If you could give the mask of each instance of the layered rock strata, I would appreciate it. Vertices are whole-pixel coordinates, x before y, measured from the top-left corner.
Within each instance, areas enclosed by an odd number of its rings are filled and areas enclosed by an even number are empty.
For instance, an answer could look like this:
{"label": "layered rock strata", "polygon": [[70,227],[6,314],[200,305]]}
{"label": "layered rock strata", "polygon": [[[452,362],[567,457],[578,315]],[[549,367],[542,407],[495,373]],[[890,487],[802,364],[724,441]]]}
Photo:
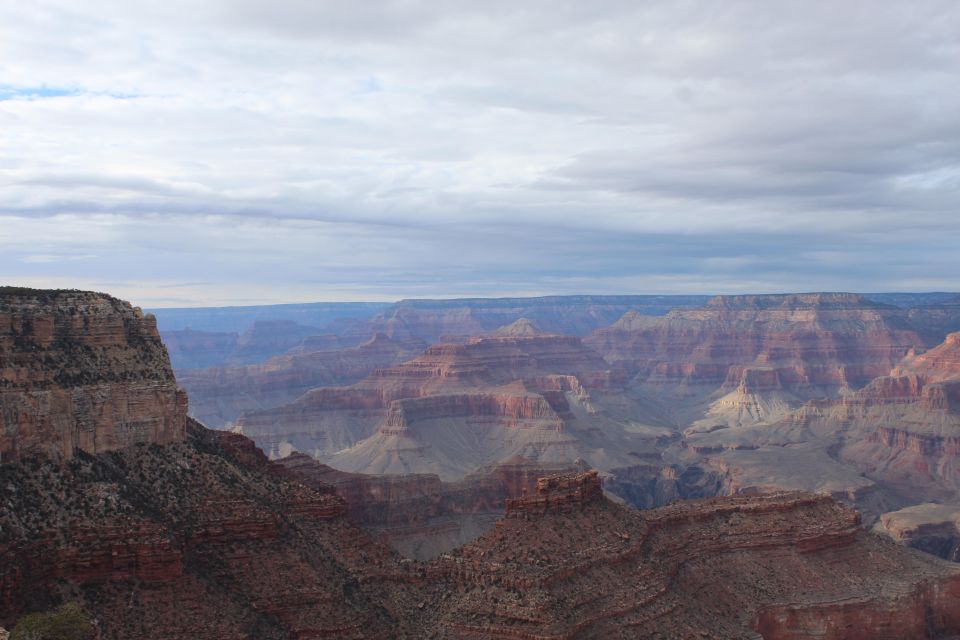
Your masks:
{"label": "layered rock strata", "polygon": [[177,388],[166,351],[158,335],[154,318],[119,300],[103,294],[73,291],[43,291],[0,287],[0,463],[35,454],[67,459],[79,451],[94,453],[119,449],[137,443],[169,444],[183,440],[187,405],[185,394]]}
{"label": "layered rock strata", "polygon": [[309,391],[295,402],[275,409],[245,413],[236,424],[275,458],[298,449],[342,469],[367,473],[437,473],[445,480],[455,480],[484,464],[493,463],[517,455],[549,462],[571,462],[579,457],[589,458],[581,437],[571,427],[580,416],[595,412],[589,393],[618,387],[624,381],[601,357],[583,346],[578,338],[544,334],[525,321],[495,334],[470,339],[462,343],[434,345],[415,358],[397,366],[377,370],[361,382],[346,388],[322,388]]}
{"label": "layered rock strata", "polygon": [[379,334],[357,347],[333,348],[319,337],[305,340],[291,353],[273,357],[261,364],[178,371],[178,380],[190,396],[190,415],[211,427],[220,428],[229,425],[245,412],[265,410],[291,403],[308,391],[318,387],[348,385],[363,379],[375,370],[395,365],[418,354],[426,345],[418,343],[399,343]]}
{"label": "layered rock strata", "polygon": [[642,381],[686,383],[706,383],[734,388],[742,384],[761,389],[793,388],[814,396],[824,391],[861,387],[873,378],[886,374],[910,351],[924,344],[911,327],[905,310],[873,303],[855,294],[828,294],[722,296],[712,299],[704,308],[673,311],[663,317],[650,317],[630,312],[609,328],[596,331],[586,342],[609,360],[621,362]]}
{"label": "layered rock strata", "polygon": [[637,310],[649,315],[661,315],[675,308],[697,306],[707,301],[707,296],[667,296],[552,296],[532,298],[469,299],[437,300],[402,300],[370,320],[358,322],[344,332],[344,336],[359,341],[376,332],[381,332],[394,338],[405,340],[412,339],[436,342],[443,336],[473,336],[491,331],[525,317],[546,331],[575,336],[585,336],[595,329],[608,325],[628,311]]}

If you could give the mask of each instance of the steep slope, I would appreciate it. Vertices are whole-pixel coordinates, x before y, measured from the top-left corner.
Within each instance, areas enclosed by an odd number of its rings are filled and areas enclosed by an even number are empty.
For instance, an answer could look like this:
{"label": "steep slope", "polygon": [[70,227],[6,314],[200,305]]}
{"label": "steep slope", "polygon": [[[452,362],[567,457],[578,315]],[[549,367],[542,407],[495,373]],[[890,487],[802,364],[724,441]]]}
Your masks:
{"label": "steep slope", "polygon": [[192,422],[185,443],[141,446],[95,456],[80,454],[66,467],[34,460],[0,466],[6,500],[0,507],[0,623],[9,623],[29,610],[47,609],[64,600],[79,601],[96,619],[103,638],[198,638],[389,637],[393,622],[371,598],[385,599],[359,583],[394,560],[389,551],[374,544],[345,520],[342,500],[282,479],[268,472],[267,460],[243,436],[208,430]]}
{"label": "steep slope", "polygon": [[878,377],[862,388],[837,398],[814,399],[775,422],[737,428],[689,428],[682,439],[663,452],[661,463],[616,470],[617,484],[636,504],[660,504],[675,497],[718,494],[781,488],[823,491],[858,507],[871,524],[884,513],[932,501],[954,503],[960,499],[960,334],[951,334],[942,345],[923,353],[909,355],[887,375]]}
{"label": "steep slope", "polygon": [[26,455],[41,454],[69,459],[77,450],[93,453],[114,450],[138,442],[169,443],[183,440],[187,405],[185,395],[177,388],[166,351],[160,340],[154,318],[127,304],[104,294],[73,291],[45,291],[0,287],[0,461],[15,460]]}
{"label": "steep slope", "polygon": [[859,392],[842,400],[811,403],[796,418],[815,432],[838,437],[840,444],[837,455],[866,473],[869,477],[884,483],[912,500],[920,501],[931,498],[953,499],[960,496],[960,332],[949,335],[944,343],[925,353],[907,358],[888,376],[878,378]]}

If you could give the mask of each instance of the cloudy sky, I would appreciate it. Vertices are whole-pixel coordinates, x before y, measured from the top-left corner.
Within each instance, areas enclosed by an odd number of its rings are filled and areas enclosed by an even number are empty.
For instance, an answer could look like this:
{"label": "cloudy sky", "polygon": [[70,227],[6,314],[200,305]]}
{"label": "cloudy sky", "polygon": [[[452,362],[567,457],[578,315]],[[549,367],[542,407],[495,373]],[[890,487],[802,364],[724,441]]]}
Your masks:
{"label": "cloudy sky", "polygon": [[333,300],[391,300],[407,297],[589,293],[960,290],[960,5],[953,0],[912,2],[727,0],[711,2],[455,1],[183,0],[0,1],[0,283],[101,289],[151,307]]}

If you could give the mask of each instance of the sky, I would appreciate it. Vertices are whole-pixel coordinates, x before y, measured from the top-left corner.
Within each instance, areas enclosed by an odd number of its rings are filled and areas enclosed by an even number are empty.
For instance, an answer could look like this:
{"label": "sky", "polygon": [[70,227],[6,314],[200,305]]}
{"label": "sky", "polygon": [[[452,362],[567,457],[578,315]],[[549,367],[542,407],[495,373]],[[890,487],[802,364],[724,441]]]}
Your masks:
{"label": "sky", "polygon": [[96,289],[151,307],[578,293],[736,293],[792,291],[957,291],[960,284],[960,3],[945,1],[537,1],[164,0],[0,1],[0,284]]}

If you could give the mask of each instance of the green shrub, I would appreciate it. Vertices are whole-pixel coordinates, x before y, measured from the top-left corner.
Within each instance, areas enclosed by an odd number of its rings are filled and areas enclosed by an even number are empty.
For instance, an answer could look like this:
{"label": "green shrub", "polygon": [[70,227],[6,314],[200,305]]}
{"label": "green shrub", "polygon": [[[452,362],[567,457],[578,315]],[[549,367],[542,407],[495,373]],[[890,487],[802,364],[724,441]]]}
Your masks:
{"label": "green shrub", "polygon": [[17,622],[10,635],[10,640],[87,640],[93,637],[93,630],[89,616],[77,603],[65,603],[52,612],[39,612],[26,615]]}

